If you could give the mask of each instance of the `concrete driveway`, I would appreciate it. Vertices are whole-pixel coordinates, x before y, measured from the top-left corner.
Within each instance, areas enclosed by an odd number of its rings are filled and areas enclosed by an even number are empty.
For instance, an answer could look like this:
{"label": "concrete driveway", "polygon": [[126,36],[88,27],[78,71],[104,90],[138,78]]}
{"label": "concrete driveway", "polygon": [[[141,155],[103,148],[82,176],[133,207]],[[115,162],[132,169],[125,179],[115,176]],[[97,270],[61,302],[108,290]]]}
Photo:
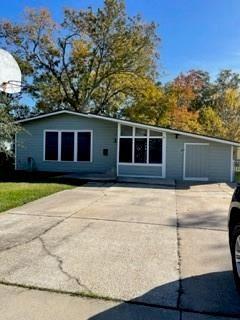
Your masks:
{"label": "concrete driveway", "polygon": [[[7,319],[9,313],[14,320],[11,307],[7,307],[8,297],[17,304],[24,305],[20,299],[46,301],[46,295],[51,295],[51,301],[60,301],[62,306],[71,298],[72,308],[78,315],[77,319],[155,319],[161,315],[162,319],[211,319],[207,316],[236,317],[240,316],[240,301],[233,284],[228,246],[226,225],[228,208],[233,189],[225,184],[216,184],[189,186],[180,185],[177,189],[152,186],[128,184],[110,184],[90,183],[82,187],[61,192],[10,211],[0,216],[0,284],[0,318]],[[68,297],[67,293],[82,294],[97,298],[97,300]],[[42,289],[58,291],[67,295],[60,295],[48,292],[41,293],[36,289]],[[61,313],[57,315],[58,319],[76,319],[68,314]],[[32,287],[37,290],[31,295],[28,289]],[[134,304],[122,303],[130,299]],[[26,318],[26,310],[23,310],[24,317]],[[49,306],[48,311],[55,309]],[[48,313],[45,318],[51,319]],[[43,303],[42,310],[47,306]],[[82,312],[78,309],[81,304]]]}

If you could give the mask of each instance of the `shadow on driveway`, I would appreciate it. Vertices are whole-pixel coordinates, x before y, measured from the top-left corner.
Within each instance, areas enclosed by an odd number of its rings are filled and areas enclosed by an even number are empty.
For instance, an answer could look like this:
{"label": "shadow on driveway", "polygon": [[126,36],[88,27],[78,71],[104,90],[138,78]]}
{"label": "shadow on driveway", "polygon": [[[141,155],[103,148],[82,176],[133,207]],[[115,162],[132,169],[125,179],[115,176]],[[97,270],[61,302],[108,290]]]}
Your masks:
{"label": "shadow on driveway", "polygon": [[216,186],[224,185],[230,189],[234,190],[234,189],[238,183],[239,182],[228,182],[224,181],[212,182],[206,181],[208,182],[198,181],[176,181],[176,189],[179,190],[189,190],[193,187],[195,187],[202,188],[200,187],[211,188],[212,186],[213,190]]}
{"label": "shadow on driveway", "polygon": [[[199,210],[192,210],[192,212],[188,213],[183,212],[185,213],[179,213],[179,227],[187,228],[208,229],[214,230],[227,231],[227,213],[226,215],[227,210],[223,210],[223,214],[219,214],[219,210],[215,209],[216,210],[208,210],[208,212],[203,212],[200,206]],[[169,226],[174,225],[175,221],[174,219],[169,219],[167,223]]]}
{"label": "shadow on driveway", "polygon": [[[187,278],[182,280],[180,286],[178,304],[175,308],[158,305],[147,304],[142,301],[150,301],[149,297],[164,295],[172,287],[176,286],[175,282],[170,283],[157,287],[141,296],[128,302],[119,304],[118,306],[111,308],[92,317],[88,320],[113,320],[155,319],[175,319],[176,310],[188,313],[200,313],[208,315],[223,316],[230,316],[240,318],[240,298],[237,293],[235,288],[231,271],[225,271],[223,272],[215,272]],[[170,315],[171,311],[173,312],[172,317]]]}

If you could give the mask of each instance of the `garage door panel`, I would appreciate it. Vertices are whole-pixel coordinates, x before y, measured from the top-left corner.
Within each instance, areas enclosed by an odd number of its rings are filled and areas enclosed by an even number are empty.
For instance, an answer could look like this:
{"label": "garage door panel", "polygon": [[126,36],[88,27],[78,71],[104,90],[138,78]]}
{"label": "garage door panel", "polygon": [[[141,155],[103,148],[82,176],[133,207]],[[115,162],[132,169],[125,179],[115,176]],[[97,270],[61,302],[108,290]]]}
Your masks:
{"label": "garage door panel", "polygon": [[188,179],[200,179],[198,180],[204,179],[208,179],[208,148],[209,148],[208,144],[186,144],[185,147],[185,178]]}

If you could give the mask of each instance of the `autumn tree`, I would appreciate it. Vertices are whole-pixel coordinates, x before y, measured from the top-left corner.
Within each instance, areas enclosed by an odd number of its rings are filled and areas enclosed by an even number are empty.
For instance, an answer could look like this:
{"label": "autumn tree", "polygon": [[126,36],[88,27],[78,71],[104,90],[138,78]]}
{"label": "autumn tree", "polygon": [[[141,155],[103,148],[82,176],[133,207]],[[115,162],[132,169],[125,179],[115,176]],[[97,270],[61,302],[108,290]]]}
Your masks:
{"label": "autumn tree", "polygon": [[130,119],[142,122],[160,126],[184,130],[187,131],[200,131],[198,120],[198,112],[189,110],[188,107],[190,102],[187,97],[190,97],[189,91],[189,87],[180,88],[173,83],[166,84],[166,85],[157,84],[148,85],[143,83],[139,88],[141,88],[138,93],[134,105],[132,105],[126,110],[126,114]]}
{"label": "autumn tree", "polygon": [[200,70],[191,70],[186,73],[182,73],[176,78],[172,81],[172,85],[173,85],[176,92],[178,92],[179,100],[178,105],[179,107],[183,106],[192,111],[196,111],[200,109],[204,106],[211,104],[211,99],[213,92],[213,86],[210,81],[210,77],[208,72]]}
{"label": "autumn tree", "polygon": [[206,135],[222,137],[226,137],[226,129],[224,128],[224,124],[221,118],[215,110],[211,107],[205,107],[200,110],[199,115],[199,123],[201,127],[200,130],[201,133]]}
{"label": "autumn tree", "polygon": [[167,114],[171,105],[172,105],[171,100],[171,96],[169,96],[161,85],[148,81],[140,80],[136,86],[137,90],[134,99],[126,109],[125,108],[124,116],[133,120],[154,125],[164,125],[167,120]]}
{"label": "autumn tree", "polygon": [[223,93],[223,94],[229,89],[239,89],[240,87],[240,77],[239,73],[233,72],[234,71],[227,69],[223,69],[225,70],[220,71],[215,82],[215,92],[219,94]]}
{"label": "autumn tree", "polygon": [[[211,97],[211,104],[212,114],[211,118],[212,128],[217,129],[211,131],[216,135],[222,136],[227,139],[238,140],[240,141],[240,131],[239,127],[240,121],[240,75],[230,70],[222,70],[218,75],[212,86],[213,86],[213,93]],[[206,128],[208,120],[205,117],[202,122],[203,129]]]}
{"label": "autumn tree", "polygon": [[127,16],[123,0],[105,0],[103,7],[95,11],[91,7],[86,10],[65,9],[63,21],[59,23],[55,22],[47,9],[37,10],[28,9],[23,23],[19,24],[5,21],[0,24],[0,32],[1,46],[11,50],[25,71],[25,81],[28,86],[28,93],[35,99],[37,109],[43,111],[51,111],[59,109],[69,109],[77,111],[90,111],[103,114],[116,114],[119,109],[123,109],[128,101],[134,101],[140,80],[152,82],[156,79],[156,61],[157,57],[156,46],[159,40],[156,34],[156,27],[154,23],[147,24],[142,21],[140,16],[132,17]]}
{"label": "autumn tree", "polygon": [[239,128],[240,120],[240,75],[230,70],[222,70],[218,75],[215,81],[210,81],[210,77],[208,73],[200,70],[191,70],[185,74],[181,73],[178,77],[168,84],[169,91],[174,98],[171,101],[171,106],[168,107],[169,112],[167,116],[170,127],[221,137],[234,140],[240,140]]}
{"label": "autumn tree", "polygon": [[217,111],[222,121],[223,125],[225,129],[225,137],[232,140],[239,140],[240,142],[240,91],[236,89],[228,89],[223,93],[221,104],[218,105],[218,107]]}
{"label": "autumn tree", "polygon": [[[230,70],[221,70],[215,81],[211,80],[208,72],[200,70],[191,70],[178,76],[167,84],[158,83],[157,64],[158,55],[157,50],[159,39],[156,34],[156,24],[143,22],[140,16],[130,17],[126,14],[124,0],[105,0],[102,8],[93,11],[91,7],[85,10],[64,9],[63,20],[59,23],[54,21],[47,9],[37,10],[28,9],[23,23],[15,23],[8,21],[0,22],[0,46],[10,51],[14,56],[19,64],[23,74],[24,89],[22,93],[30,95],[36,103],[34,112],[47,112],[62,109],[67,109],[84,112],[92,112],[105,115],[122,116],[136,121],[178,129],[240,140],[239,124],[240,104],[240,75]],[[21,96],[16,96],[14,100],[7,102],[1,110],[0,124],[3,132],[9,119],[28,115],[32,111],[22,104]]]}
{"label": "autumn tree", "polygon": [[167,110],[166,119],[163,119],[163,125],[168,126],[166,127],[187,131],[197,132],[200,130],[198,120],[198,112],[190,108],[191,103],[195,97],[195,95],[191,88],[187,86],[183,86],[178,83],[178,81],[174,81],[164,86],[165,95],[169,98],[167,99],[169,106],[168,104]]}

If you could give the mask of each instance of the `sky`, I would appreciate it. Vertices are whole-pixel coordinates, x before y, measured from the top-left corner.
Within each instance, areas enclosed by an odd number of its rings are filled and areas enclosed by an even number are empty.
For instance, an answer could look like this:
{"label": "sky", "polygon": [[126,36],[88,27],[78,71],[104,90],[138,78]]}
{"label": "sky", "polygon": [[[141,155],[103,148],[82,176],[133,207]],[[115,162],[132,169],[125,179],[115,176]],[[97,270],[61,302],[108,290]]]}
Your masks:
{"label": "sky", "polygon": [[[181,72],[185,72],[191,69],[200,69],[209,71],[213,79],[220,70],[228,68],[240,73],[240,0],[130,0],[126,0],[126,7],[129,15],[141,14],[145,22],[155,21],[158,25],[157,32],[161,39],[161,43],[159,47],[160,58],[159,65],[160,80],[164,82],[171,80]],[[0,9],[0,18],[19,22],[22,18],[23,11],[25,7],[33,7],[37,8],[48,7],[57,21],[61,21],[63,9],[64,7],[83,8],[90,6],[96,8],[102,6],[102,0],[15,0],[5,1],[1,0]]]}

